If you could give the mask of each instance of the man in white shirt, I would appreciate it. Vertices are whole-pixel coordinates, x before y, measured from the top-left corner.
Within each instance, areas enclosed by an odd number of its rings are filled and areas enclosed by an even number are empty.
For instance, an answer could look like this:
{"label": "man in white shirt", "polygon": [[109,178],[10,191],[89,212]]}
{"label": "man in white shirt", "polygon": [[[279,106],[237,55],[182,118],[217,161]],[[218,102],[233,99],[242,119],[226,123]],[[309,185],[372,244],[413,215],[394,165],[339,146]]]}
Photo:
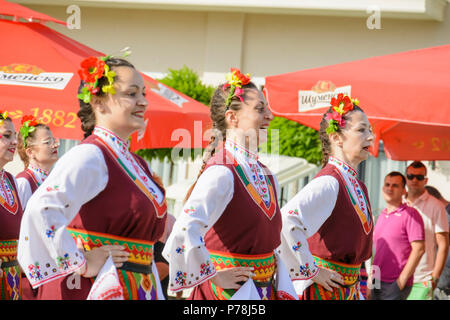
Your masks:
{"label": "man in white shirt", "polygon": [[449,232],[448,220],[445,208],[441,202],[432,196],[426,191],[425,186],[428,182],[427,173],[427,169],[423,163],[419,161],[415,161],[407,167],[406,171],[408,192],[405,199],[408,204],[418,210],[422,217],[425,229],[425,253],[419,263],[414,274],[414,284],[408,300],[428,300],[432,299],[432,293],[438,282],[446,262],[449,246],[448,230]]}

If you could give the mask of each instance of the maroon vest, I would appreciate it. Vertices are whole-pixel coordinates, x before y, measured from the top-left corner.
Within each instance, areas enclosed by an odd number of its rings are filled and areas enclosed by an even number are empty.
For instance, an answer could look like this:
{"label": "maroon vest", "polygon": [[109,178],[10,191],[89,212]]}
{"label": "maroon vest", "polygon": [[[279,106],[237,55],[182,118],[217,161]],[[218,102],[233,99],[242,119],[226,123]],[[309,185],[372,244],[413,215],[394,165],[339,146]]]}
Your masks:
{"label": "maroon vest", "polygon": [[[271,252],[280,245],[280,235],[282,224],[281,214],[279,209],[275,187],[274,178],[271,174],[268,176],[274,191],[275,201],[275,211],[271,219],[270,219],[257,203],[253,200],[233,164],[223,161],[225,152],[221,151],[209,161],[206,167],[207,168],[213,165],[223,165],[230,169],[233,175],[234,181],[234,190],[233,197],[224,212],[215,224],[205,235],[205,241],[206,247],[210,250],[250,255],[262,254]],[[266,167],[260,164],[267,173],[271,173]]]}
{"label": "maroon vest", "polygon": [[[308,239],[309,248],[312,254],[321,258],[349,264],[359,264],[370,258],[372,254],[373,232],[373,219],[369,201],[368,206],[370,217],[370,231],[366,234],[362,223],[358,215],[353,206],[345,187],[345,182],[334,165],[328,164],[315,176],[317,177],[327,175],[335,177],[339,184],[339,191],[334,209],[330,216],[316,233]],[[368,201],[369,199],[366,187],[359,179],[358,181]]]}
{"label": "maroon vest", "polygon": [[14,214],[10,212],[1,205],[0,206],[0,240],[19,239],[20,225],[23,214],[23,211],[18,194],[18,193],[13,177],[10,173],[5,171],[5,175],[7,176],[12,188],[15,195],[15,199],[17,206]]}
{"label": "maroon vest", "polygon": [[15,178],[23,178],[27,180],[30,186],[32,193],[34,193],[38,187],[37,181],[35,179],[30,172],[26,169],[15,176],[17,177]]}

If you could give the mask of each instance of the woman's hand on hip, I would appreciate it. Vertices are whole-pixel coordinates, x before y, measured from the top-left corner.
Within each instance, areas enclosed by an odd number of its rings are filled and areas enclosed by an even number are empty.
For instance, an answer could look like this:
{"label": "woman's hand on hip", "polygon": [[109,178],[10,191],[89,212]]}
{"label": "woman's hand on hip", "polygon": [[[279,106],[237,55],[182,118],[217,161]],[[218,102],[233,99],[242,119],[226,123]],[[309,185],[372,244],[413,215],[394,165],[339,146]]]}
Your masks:
{"label": "woman's hand on hip", "polygon": [[125,251],[125,247],[118,245],[107,245],[99,247],[94,248],[89,251],[84,251],[81,241],[77,238],[77,247],[83,252],[86,262],[84,267],[78,270],[79,274],[85,277],[93,277],[97,275],[103,266],[107,259],[110,254],[112,258],[114,263],[117,268],[121,267],[123,263],[127,261],[129,256],[129,252]]}
{"label": "woman's hand on hip", "polygon": [[234,268],[229,268],[217,271],[215,276],[209,280],[212,282],[212,283],[224,289],[239,289],[241,286],[240,282],[245,282],[256,274],[253,273],[254,267],[232,267]]}
{"label": "woman's hand on hip", "polygon": [[338,284],[345,285],[344,280],[342,276],[338,273],[334,271],[327,269],[319,267],[319,271],[311,280],[316,283],[322,286],[327,290],[329,291],[333,291],[333,286],[334,288],[338,288],[341,286]]}

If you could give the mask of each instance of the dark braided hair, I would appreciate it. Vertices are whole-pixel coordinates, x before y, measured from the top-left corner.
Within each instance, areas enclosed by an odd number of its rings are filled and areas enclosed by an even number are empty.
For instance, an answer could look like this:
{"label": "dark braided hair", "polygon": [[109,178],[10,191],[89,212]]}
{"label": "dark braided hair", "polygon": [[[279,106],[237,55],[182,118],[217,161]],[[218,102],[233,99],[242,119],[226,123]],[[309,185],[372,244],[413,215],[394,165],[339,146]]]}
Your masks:
{"label": "dark braided hair", "polygon": [[[230,87],[224,89],[221,83],[215,91],[212,97],[210,105],[210,117],[213,123],[213,134],[211,137],[209,144],[205,149],[203,157],[203,163],[196,180],[192,186],[189,189],[184,200],[185,202],[189,198],[199,178],[204,171],[209,160],[213,157],[220,142],[224,143],[226,139],[226,135],[227,125],[225,115],[225,111],[230,110],[239,111],[242,103],[238,96],[233,96],[230,104],[226,107],[226,102],[230,89]],[[254,83],[250,82],[246,85],[242,86],[244,90],[243,98],[245,102],[245,91],[249,89],[254,89],[258,90],[257,86]],[[222,137],[222,141],[218,140]]]}
{"label": "dark braided hair", "polygon": [[[334,112],[331,106],[324,114],[320,123],[319,137],[322,145],[322,168],[326,166],[328,162],[329,158],[331,154],[331,144],[328,133],[327,134],[326,130],[328,126],[328,122],[326,119],[327,114]],[[349,114],[355,111],[359,111],[364,112],[358,105],[353,104],[353,110],[343,115],[343,118],[346,122],[349,118]],[[342,132],[342,128],[338,126],[337,134]]]}
{"label": "dark braided hair", "polygon": [[[94,112],[90,103],[85,103],[83,100],[79,99],[80,109],[77,114],[81,121],[81,127],[84,132],[84,138],[85,138],[91,135],[96,124],[96,120]],[[133,65],[125,59],[111,57],[104,62],[112,69],[118,67],[124,66],[129,67],[135,69]],[[98,79],[98,86],[99,90],[96,95],[101,97],[107,95],[102,90],[103,85],[108,85],[108,81],[106,77],[103,76],[102,78]],[[86,83],[82,80],[78,90],[79,94]],[[117,74],[114,78],[116,82],[118,78]]]}

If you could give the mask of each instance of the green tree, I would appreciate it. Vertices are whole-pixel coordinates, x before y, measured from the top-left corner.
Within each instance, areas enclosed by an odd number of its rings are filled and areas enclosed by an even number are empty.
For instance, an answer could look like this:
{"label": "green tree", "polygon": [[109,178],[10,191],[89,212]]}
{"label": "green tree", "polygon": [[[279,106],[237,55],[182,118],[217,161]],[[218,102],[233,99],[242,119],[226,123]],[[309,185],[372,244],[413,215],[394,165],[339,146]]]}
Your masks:
{"label": "green tree", "polygon": [[[298,157],[306,159],[310,163],[319,165],[322,157],[321,150],[321,145],[318,132],[311,128],[302,125],[296,122],[280,117],[275,117],[270,124],[268,131],[268,141],[261,149],[265,149],[269,152],[279,152],[279,154],[294,157]],[[278,138],[278,150],[275,151],[276,147],[277,140]],[[273,130],[277,130],[277,134],[274,134]]]}
{"label": "green tree", "polygon": [[[196,72],[186,66],[178,70],[169,68],[168,73],[163,79],[156,79],[160,82],[206,105],[209,105],[212,95],[214,92],[215,88],[211,86],[207,86],[201,82],[200,78]],[[162,161],[167,157],[171,161],[172,148],[160,148],[158,149],[141,149],[135,152],[148,161],[156,158]],[[193,158],[195,153],[195,149],[182,149],[182,156],[186,158],[189,157]]]}

